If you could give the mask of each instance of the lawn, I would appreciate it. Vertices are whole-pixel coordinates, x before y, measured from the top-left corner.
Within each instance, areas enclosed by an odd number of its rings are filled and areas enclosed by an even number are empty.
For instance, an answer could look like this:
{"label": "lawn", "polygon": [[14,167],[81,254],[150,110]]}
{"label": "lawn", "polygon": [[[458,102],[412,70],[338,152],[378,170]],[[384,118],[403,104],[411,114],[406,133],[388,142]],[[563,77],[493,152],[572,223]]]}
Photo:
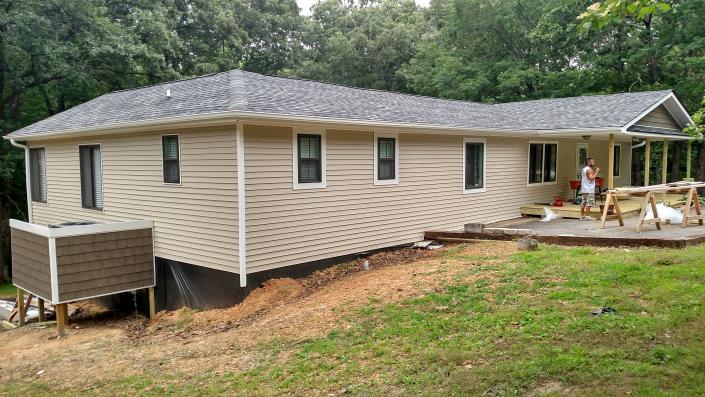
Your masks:
{"label": "lawn", "polygon": [[5,299],[16,296],[16,290],[14,286],[10,283],[6,284],[0,284],[0,299]]}
{"label": "lawn", "polygon": [[[175,372],[146,370],[140,375],[97,384],[89,393],[102,395],[123,394],[158,395],[238,394],[253,395],[291,394],[296,395],[485,395],[496,396],[545,395],[662,395],[685,396],[705,395],[705,249],[705,245],[684,250],[636,250],[544,247],[537,252],[516,254],[500,260],[465,256],[461,246],[446,253],[446,260],[460,260],[475,264],[445,287],[423,296],[392,304],[371,304],[352,315],[352,326],[331,331],[327,336],[294,343],[282,338],[259,346],[258,361],[243,371],[219,373],[204,371],[188,376]],[[38,381],[30,384],[10,383],[4,387],[5,394],[49,394],[51,387]],[[614,308],[613,313],[592,316],[591,311],[605,307]]]}

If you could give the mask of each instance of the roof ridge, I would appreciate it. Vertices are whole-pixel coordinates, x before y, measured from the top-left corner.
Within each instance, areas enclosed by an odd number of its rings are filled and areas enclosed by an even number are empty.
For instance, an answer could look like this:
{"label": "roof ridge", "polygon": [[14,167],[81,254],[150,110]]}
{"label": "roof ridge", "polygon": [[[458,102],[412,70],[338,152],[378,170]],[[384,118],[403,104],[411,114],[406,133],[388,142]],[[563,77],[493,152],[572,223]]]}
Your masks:
{"label": "roof ridge", "polygon": [[239,71],[244,74],[248,74],[278,79],[284,79],[314,83],[316,84],[333,86],[345,88],[353,90],[367,91],[407,96],[417,98],[423,98],[443,101],[454,102],[487,106],[492,106],[492,104],[467,100],[447,98],[437,97],[432,96],[407,93],[395,91],[371,88],[363,87],[358,87],[342,84],[308,79],[295,76],[279,76],[254,72],[237,69],[232,70],[235,71]]}

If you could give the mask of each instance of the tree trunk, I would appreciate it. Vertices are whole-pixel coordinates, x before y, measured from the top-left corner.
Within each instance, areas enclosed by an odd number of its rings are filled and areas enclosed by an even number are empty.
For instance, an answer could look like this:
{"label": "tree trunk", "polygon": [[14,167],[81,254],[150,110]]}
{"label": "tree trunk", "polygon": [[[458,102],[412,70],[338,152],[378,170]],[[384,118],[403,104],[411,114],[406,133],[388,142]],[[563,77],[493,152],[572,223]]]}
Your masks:
{"label": "tree trunk", "polygon": [[635,149],[632,151],[631,170],[632,170],[631,177],[631,186],[639,186],[643,185],[643,167],[645,159],[644,156],[644,151],[643,147],[641,148]]}
{"label": "tree trunk", "polygon": [[697,145],[698,153],[697,159],[696,176],[699,181],[705,181],[705,140]]}
{"label": "tree trunk", "polygon": [[[5,193],[0,193],[0,284],[9,282],[11,277],[11,262],[10,239],[10,229],[9,225],[10,213],[10,203]],[[0,180],[0,187],[3,192],[8,192],[9,188],[6,180]]]}
{"label": "tree trunk", "polygon": [[671,150],[672,156],[670,163],[670,172],[668,178],[670,182],[680,181],[682,179],[681,170],[681,153],[683,149],[683,143],[680,141],[675,141]]}

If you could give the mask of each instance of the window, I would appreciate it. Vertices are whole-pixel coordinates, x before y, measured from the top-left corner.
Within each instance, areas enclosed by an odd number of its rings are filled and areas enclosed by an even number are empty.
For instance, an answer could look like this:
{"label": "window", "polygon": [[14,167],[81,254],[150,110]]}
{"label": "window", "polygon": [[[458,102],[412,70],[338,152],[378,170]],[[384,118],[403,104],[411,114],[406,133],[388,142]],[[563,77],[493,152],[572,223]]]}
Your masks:
{"label": "window", "polygon": [[87,145],[79,147],[80,161],[81,188],[82,204],[83,208],[94,209],[103,209],[102,176],[102,165],[100,145]]}
{"label": "window", "polygon": [[375,140],[374,155],[374,166],[375,170],[374,181],[374,185],[383,185],[396,184],[399,182],[398,169],[398,134],[380,133],[374,133]]}
{"label": "window", "polygon": [[479,192],[485,191],[485,140],[469,139],[464,139],[464,166],[463,170],[464,174],[464,193]]}
{"label": "window", "polygon": [[582,170],[585,166],[586,161],[588,157],[588,144],[577,144],[577,154],[576,158],[577,164],[576,168],[577,170],[577,178],[580,179]]}
{"label": "window", "polygon": [[294,133],[294,189],[324,188],[326,183],[325,178],[325,133],[305,133]]}
{"label": "window", "polygon": [[618,177],[620,176],[621,156],[621,145],[615,145],[614,148],[614,165],[613,176]]}
{"label": "window", "polygon": [[46,166],[45,148],[33,148],[29,150],[30,160],[30,170],[31,198],[33,202],[46,202],[47,198]]}
{"label": "window", "polygon": [[180,184],[180,152],[179,139],[178,135],[162,135],[163,173],[163,179],[164,183],[175,184]]}
{"label": "window", "polygon": [[529,171],[528,180],[530,184],[543,183],[552,183],[556,182],[557,176],[557,143],[530,143],[529,152]]}

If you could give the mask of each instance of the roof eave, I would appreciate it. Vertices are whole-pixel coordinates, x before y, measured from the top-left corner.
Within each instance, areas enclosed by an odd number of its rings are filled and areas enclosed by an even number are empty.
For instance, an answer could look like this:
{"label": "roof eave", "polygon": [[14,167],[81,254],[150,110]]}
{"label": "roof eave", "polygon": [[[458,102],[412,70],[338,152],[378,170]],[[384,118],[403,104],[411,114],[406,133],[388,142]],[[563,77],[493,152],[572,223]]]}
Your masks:
{"label": "roof eave", "polygon": [[597,127],[547,130],[539,129],[520,129],[469,127],[460,127],[443,125],[387,122],[364,120],[281,114],[245,111],[230,111],[191,116],[185,116],[147,120],[138,122],[116,123],[93,127],[81,128],[56,132],[48,132],[24,135],[11,133],[3,137],[7,139],[14,139],[20,141],[63,139],[85,136],[138,132],[148,129],[156,131],[173,129],[233,124],[238,121],[244,122],[263,123],[267,121],[281,122],[293,124],[324,124],[332,126],[344,126],[367,127],[378,129],[392,129],[424,132],[439,132],[455,134],[464,134],[481,133],[487,135],[497,134],[530,137],[541,135],[580,133],[612,133],[620,131],[618,127]]}

